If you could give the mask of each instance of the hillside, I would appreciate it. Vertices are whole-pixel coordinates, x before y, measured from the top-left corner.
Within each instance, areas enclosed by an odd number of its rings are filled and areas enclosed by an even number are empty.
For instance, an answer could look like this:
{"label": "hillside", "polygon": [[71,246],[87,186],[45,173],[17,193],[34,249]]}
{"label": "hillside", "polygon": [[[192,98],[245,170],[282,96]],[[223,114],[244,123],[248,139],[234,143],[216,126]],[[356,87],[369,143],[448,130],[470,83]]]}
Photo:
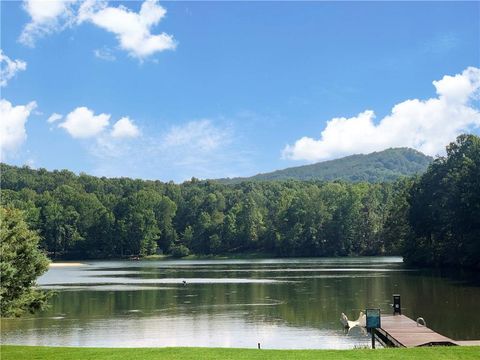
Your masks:
{"label": "hillside", "polygon": [[429,164],[433,161],[432,157],[427,156],[422,153],[410,148],[392,148],[379,152],[375,152],[365,155],[361,154],[353,155],[338,159],[307,165],[289,168],[268,173],[259,174],[251,177],[218,179],[221,183],[238,183],[244,181],[260,181],[293,179],[302,180],[322,180],[326,181],[339,180],[343,180],[351,182],[360,182],[364,181],[373,183],[389,181],[393,181],[403,176],[409,176],[425,172]]}

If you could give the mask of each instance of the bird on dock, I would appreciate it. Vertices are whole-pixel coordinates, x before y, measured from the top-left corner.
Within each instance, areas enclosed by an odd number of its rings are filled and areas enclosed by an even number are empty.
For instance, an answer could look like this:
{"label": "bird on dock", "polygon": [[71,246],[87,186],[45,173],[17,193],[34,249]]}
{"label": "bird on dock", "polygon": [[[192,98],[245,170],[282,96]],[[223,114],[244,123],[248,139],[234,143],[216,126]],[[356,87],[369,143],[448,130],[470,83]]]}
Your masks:
{"label": "bird on dock", "polygon": [[186,286],[187,284],[186,280],[183,280],[182,284],[183,282],[183,286]]}

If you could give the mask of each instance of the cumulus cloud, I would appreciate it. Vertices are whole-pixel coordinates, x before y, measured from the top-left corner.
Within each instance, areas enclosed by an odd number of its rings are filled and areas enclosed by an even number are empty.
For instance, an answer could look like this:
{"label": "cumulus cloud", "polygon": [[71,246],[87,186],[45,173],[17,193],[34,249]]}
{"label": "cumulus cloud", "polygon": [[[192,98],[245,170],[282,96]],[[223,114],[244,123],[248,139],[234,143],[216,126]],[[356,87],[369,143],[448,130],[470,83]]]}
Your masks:
{"label": "cumulus cloud", "polygon": [[32,111],[36,108],[36,104],[34,101],[29,103],[26,105],[13,106],[10,102],[4,99],[0,99],[0,160],[2,160],[18,149],[23,144],[27,137],[25,125]]}
{"label": "cumulus cloud", "polygon": [[[135,138],[141,135],[140,130],[133,120],[126,116],[121,118],[112,125],[111,129],[109,126],[111,115],[103,113],[95,115],[94,111],[86,107],[78,107],[67,114],[63,122],[58,123],[58,127],[65,129],[72,137],[79,139],[86,139],[90,138],[96,140],[101,147],[107,150],[115,147],[122,146],[121,140],[127,138]],[[53,113],[47,120],[48,123],[54,123],[64,118],[61,114]]]}
{"label": "cumulus cloud", "polygon": [[[138,13],[133,11],[122,5],[115,7],[108,5],[108,1],[98,0],[24,0],[23,7],[30,17],[30,21],[24,28],[18,41],[28,46],[34,46],[37,39],[52,33],[63,30],[68,27],[81,24],[87,22],[114,34],[118,40],[120,48],[127,51],[131,56],[142,59],[161,51],[176,49],[176,42],[172,36],[164,32],[157,34],[152,34],[152,28],[157,25],[166,15],[166,10],[158,4],[158,0],[144,0]],[[115,60],[115,56],[107,49],[96,49],[93,54],[100,59],[111,61]]]}
{"label": "cumulus cloud", "polygon": [[18,59],[14,60],[10,59],[9,57],[4,54],[2,49],[0,49],[0,86],[3,87],[7,85],[9,80],[15,76],[17,72],[21,71],[26,70],[27,64],[26,62]]}
{"label": "cumulus cloud", "polygon": [[48,123],[53,123],[57,121],[62,119],[63,117],[63,115],[57,113],[53,113],[47,120]]}
{"label": "cumulus cloud", "polygon": [[73,138],[87,138],[94,137],[100,134],[109,124],[110,115],[102,113],[98,115],[94,115],[94,112],[86,107],[78,107],[67,115],[64,122],[60,123],[58,127],[64,128]]}
{"label": "cumulus cloud", "polygon": [[137,126],[128,117],[124,117],[119,120],[113,125],[113,129],[111,132],[111,136],[115,138],[126,138],[131,137],[129,138],[137,137],[141,134]]}
{"label": "cumulus cloud", "polygon": [[73,23],[75,17],[72,5],[78,0],[25,0],[23,3],[23,7],[30,17],[30,21],[24,28],[20,36],[19,41],[25,45],[30,46],[34,46],[37,39],[60,30]]}
{"label": "cumulus cloud", "polygon": [[319,139],[308,137],[302,137],[292,145],[288,145],[283,149],[282,156],[289,159],[298,160],[316,161],[335,158],[356,153],[367,153],[391,147],[411,147],[429,155],[442,154],[446,145],[462,132],[470,132],[480,126],[480,112],[478,106],[480,83],[480,69],[473,67],[469,67],[460,74],[452,76],[446,75],[441,80],[433,81],[437,96],[426,100],[413,99],[402,102],[394,106],[390,114],[376,123],[373,110],[367,110],[351,118],[340,117],[329,120]]}
{"label": "cumulus cloud", "polygon": [[78,23],[86,22],[90,22],[101,28],[114,34],[119,42],[121,48],[127,51],[130,55],[141,59],[149,56],[157,52],[175,49],[176,43],[172,36],[165,33],[157,34],[151,34],[151,28],[159,23],[166,13],[165,9],[159,5],[157,0],[147,0],[142,4],[138,13],[130,10],[124,6],[112,7],[108,6],[106,1],[99,2],[94,0],[87,0],[80,6],[77,19]]}

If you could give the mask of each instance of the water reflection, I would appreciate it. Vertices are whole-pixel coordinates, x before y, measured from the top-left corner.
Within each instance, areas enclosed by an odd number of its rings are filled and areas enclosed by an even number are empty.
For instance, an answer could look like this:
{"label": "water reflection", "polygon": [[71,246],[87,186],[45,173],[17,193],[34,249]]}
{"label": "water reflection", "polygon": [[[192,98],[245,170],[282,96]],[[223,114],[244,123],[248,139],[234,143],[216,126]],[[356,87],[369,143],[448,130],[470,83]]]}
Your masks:
{"label": "water reflection", "polygon": [[89,262],[82,266],[53,268],[39,280],[43,287],[57,289],[58,295],[52,299],[50,309],[33,317],[18,319],[6,319],[2,321],[2,343],[74,346],[210,346],[255,347],[259,341],[263,348],[348,348],[369,343],[369,338],[357,330],[345,335],[339,322],[339,313],[344,312],[352,319],[367,307],[379,307],[389,314],[392,293],[401,293],[405,314],[414,318],[421,316],[427,320],[428,326],[445,335],[457,339],[480,339],[480,313],[475,309],[480,295],[480,287],[472,281],[464,283],[437,272],[404,269],[400,258],[336,258],[332,259],[293,259],[198,261],[113,261]]}

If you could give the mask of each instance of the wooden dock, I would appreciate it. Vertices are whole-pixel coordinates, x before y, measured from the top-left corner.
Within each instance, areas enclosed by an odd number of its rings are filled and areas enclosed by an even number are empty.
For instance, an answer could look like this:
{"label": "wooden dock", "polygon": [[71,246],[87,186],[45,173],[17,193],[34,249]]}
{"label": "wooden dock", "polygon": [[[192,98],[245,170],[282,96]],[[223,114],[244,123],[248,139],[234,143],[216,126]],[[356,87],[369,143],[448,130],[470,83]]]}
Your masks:
{"label": "wooden dock", "polygon": [[384,314],[381,318],[381,328],[375,329],[375,336],[384,346],[405,347],[433,346],[437,345],[449,346],[462,345],[451,339],[439,334],[425,326],[418,325],[417,322],[403,315],[385,316]]}

